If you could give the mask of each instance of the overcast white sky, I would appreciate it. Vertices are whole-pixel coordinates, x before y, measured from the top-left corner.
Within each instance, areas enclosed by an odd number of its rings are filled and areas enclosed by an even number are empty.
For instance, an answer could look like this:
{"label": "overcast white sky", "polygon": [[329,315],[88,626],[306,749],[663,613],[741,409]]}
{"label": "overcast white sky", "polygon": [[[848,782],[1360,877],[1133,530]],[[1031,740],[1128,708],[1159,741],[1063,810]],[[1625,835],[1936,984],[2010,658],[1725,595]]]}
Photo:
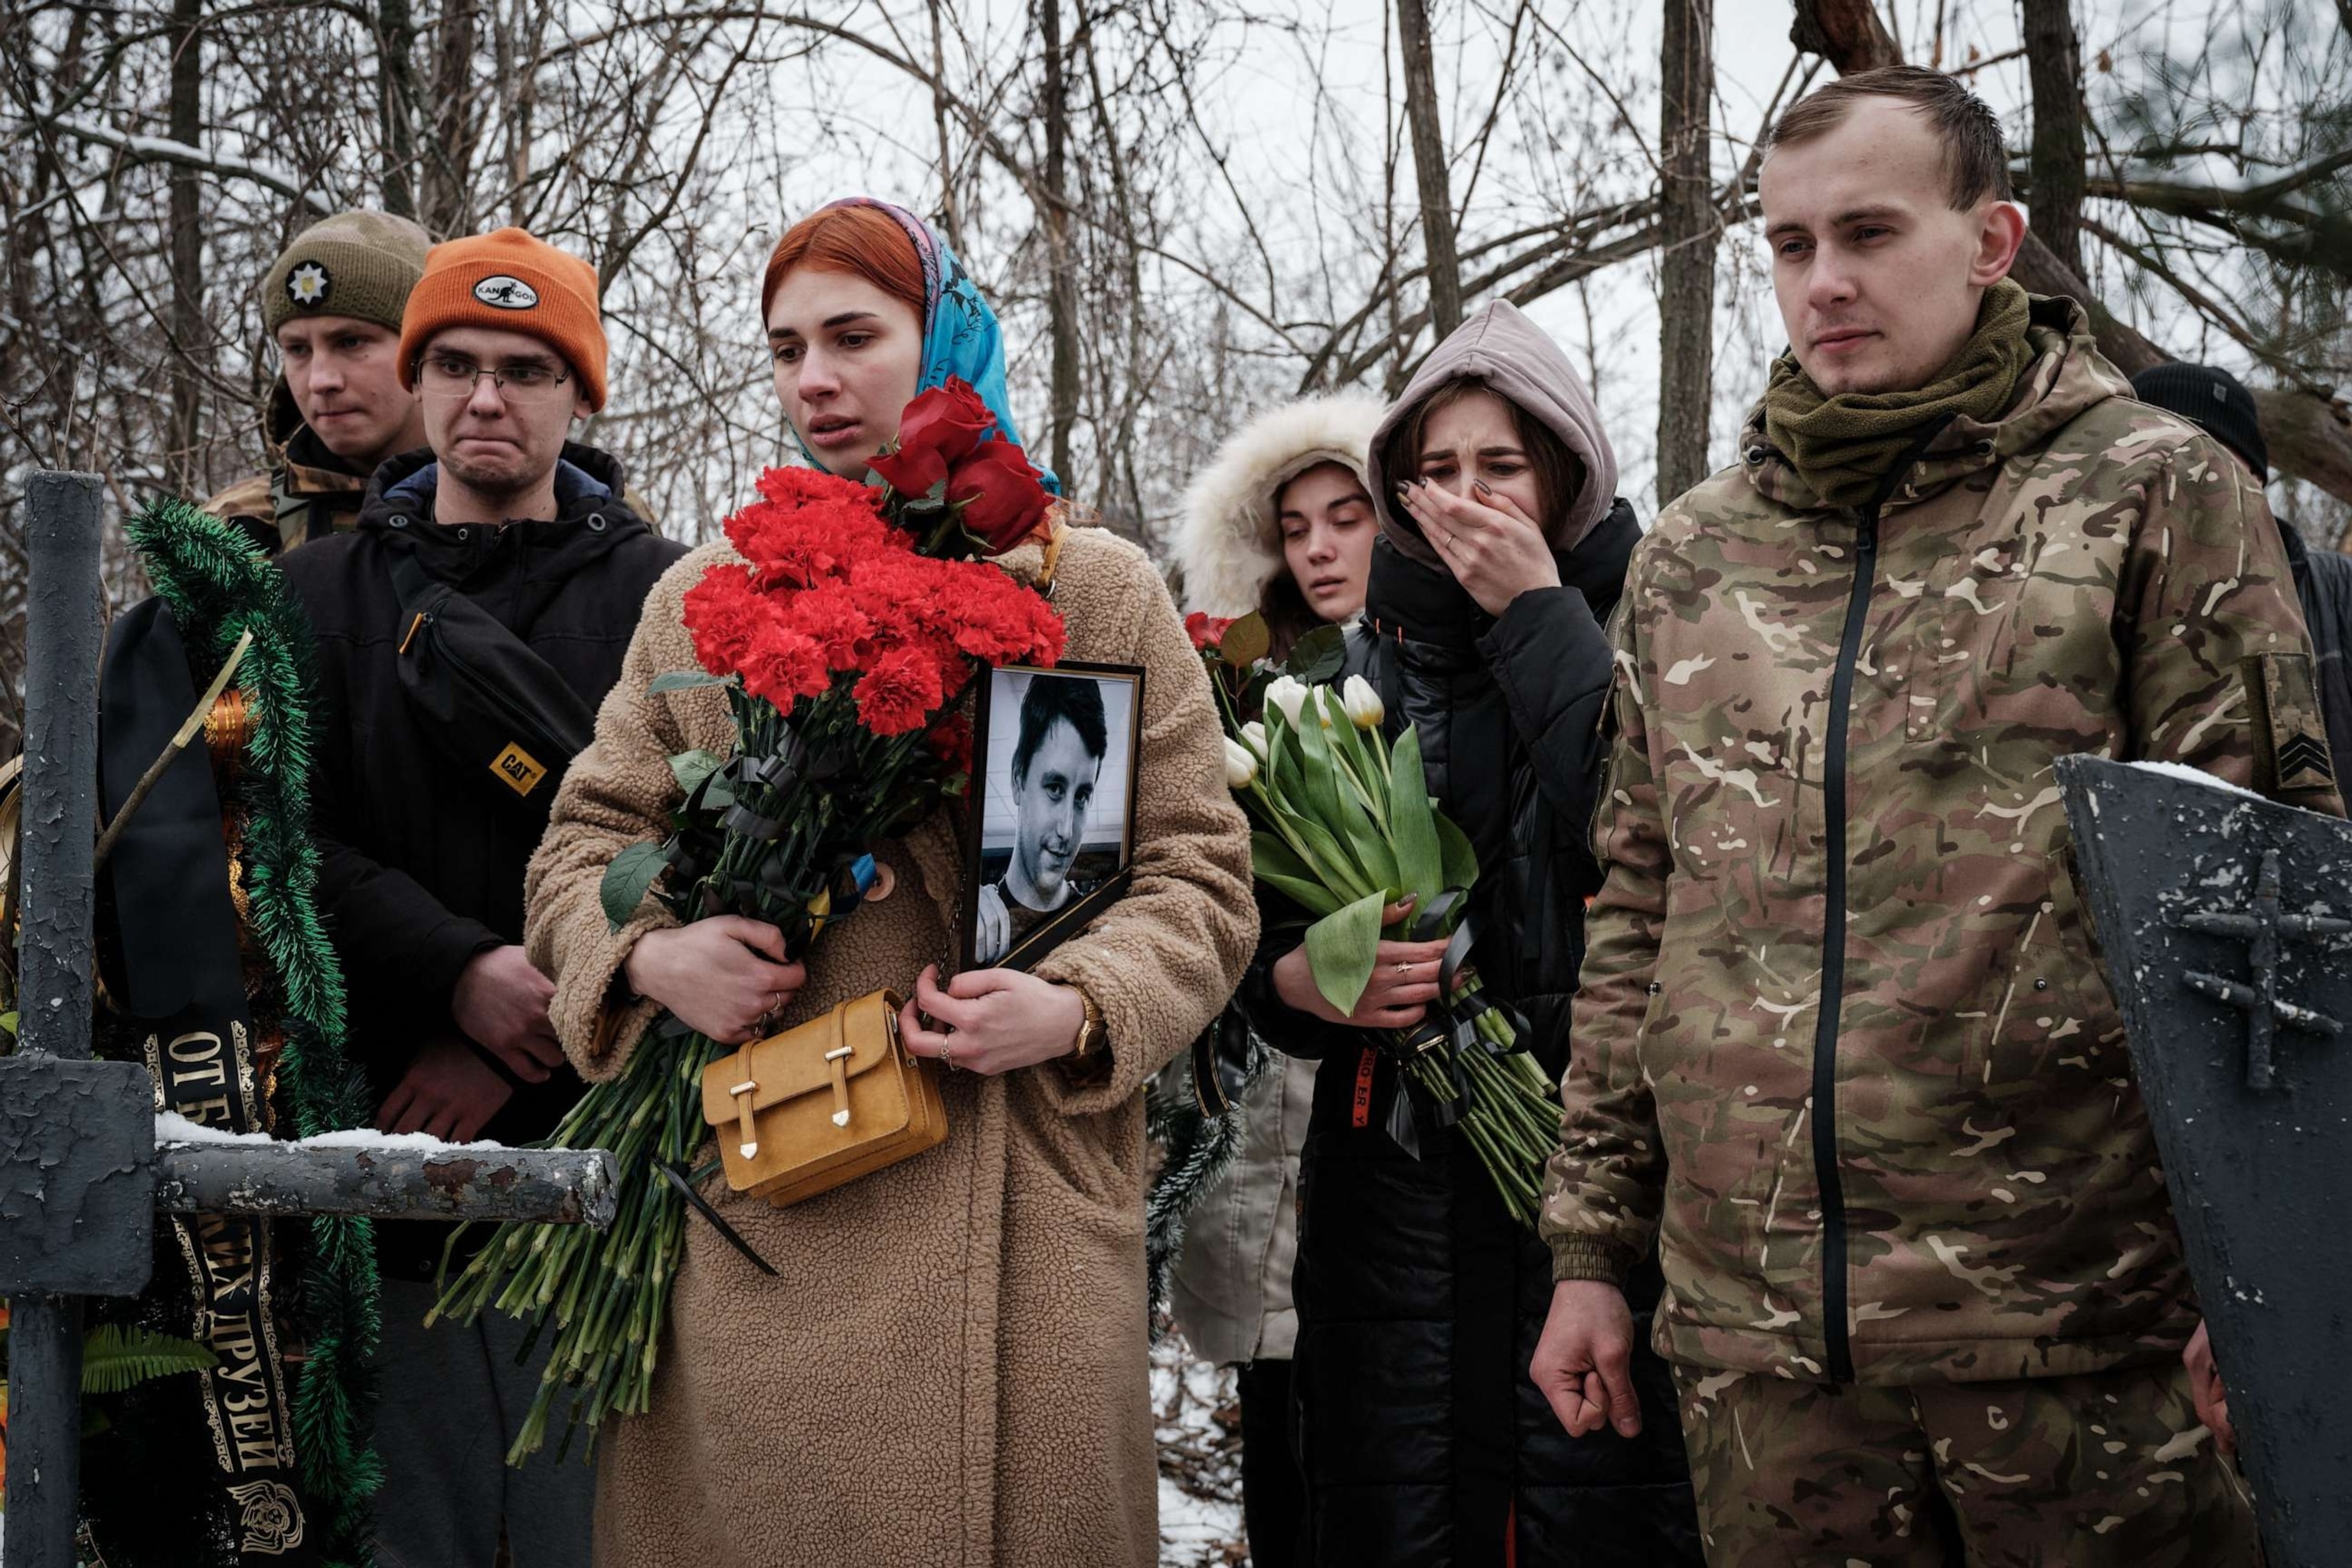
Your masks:
{"label": "overcast white sky", "polygon": [[[1205,119],[1224,136],[1233,178],[1277,249],[1307,258],[1331,247],[1329,213],[1304,195],[1334,161],[1349,156],[1376,166],[1382,116],[1383,0],[1268,0],[1241,43],[1217,58],[1203,87]],[[1622,489],[1644,518],[1651,514],[1657,342],[1654,258],[1619,265],[1593,279],[1588,300],[1565,290],[1536,302],[1530,313],[1596,373],[1597,393],[1621,459]],[[872,132],[840,139],[841,153],[805,162],[790,174],[781,206],[790,214],[851,189],[868,189],[927,206],[938,203],[928,99],[878,65],[860,75],[848,113],[862,114]],[[1752,227],[1730,234],[1719,255],[1714,458],[1727,462],[1740,412],[1761,387],[1766,363],[1783,341]],[[1727,178],[1794,56],[1785,0],[1717,0],[1717,168]],[[1656,0],[1546,0],[1541,12],[1621,93],[1643,146],[1656,139]],[[2123,79],[2097,74],[2102,50],[2122,62],[2153,43],[2195,57],[2215,9],[2205,0],[2077,0],[2084,61],[2095,100]],[[2005,55],[2021,42],[2014,0],[1901,0],[1884,5],[1912,58],[1924,58],[1941,18],[1945,63]],[[1483,113],[1496,60],[1485,45],[1452,48],[1466,29],[1492,39],[1511,14],[1511,0],[1436,0],[1441,94],[1459,143]],[[1491,217],[1514,206],[1514,180],[1559,185],[1559,153],[1499,138],[1473,203]],[[1979,71],[1972,82],[2012,127],[2012,145],[2022,147],[2028,85],[2021,58]],[[982,51],[1012,46],[1028,14],[1022,0],[978,0],[965,9],[982,29]],[[1011,342],[1022,415],[1042,378],[1043,342]],[[2201,347],[2183,321],[2140,323],[2178,353]],[[1606,101],[1589,77],[1563,70],[1545,89]],[[2112,275],[2094,280],[2114,307],[2125,306]],[[1638,159],[1632,138],[1620,134],[1611,157]],[[2242,367],[2244,356],[2207,344],[2208,356]],[[1336,146],[1333,125],[1351,128],[1355,147]],[[1328,109],[1318,121],[1314,90],[1319,79]],[[1203,215],[1203,224],[1234,223],[1231,212]],[[984,280],[992,258],[969,258]],[[1298,38],[1315,38],[1311,58]]]}

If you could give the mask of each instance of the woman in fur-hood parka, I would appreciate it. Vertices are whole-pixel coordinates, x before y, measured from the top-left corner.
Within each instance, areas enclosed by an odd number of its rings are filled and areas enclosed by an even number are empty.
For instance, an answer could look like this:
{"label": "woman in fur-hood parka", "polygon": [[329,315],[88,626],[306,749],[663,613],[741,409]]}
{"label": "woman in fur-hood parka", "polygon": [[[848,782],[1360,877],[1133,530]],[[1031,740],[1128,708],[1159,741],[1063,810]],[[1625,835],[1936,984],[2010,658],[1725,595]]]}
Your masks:
{"label": "woman in fur-hood parka", "polygon": [[1231,617],[1255,610],[1266,614],[1278,650],[1318,620],[1351,620],[1363,601],[1364,583],[1360,571],[1355,576],[1352,603],[1345,616],[1326,616],[1308,605],[1286,555],[1285,526],[1276,514],[1276,500],[1289,482],[1325,464],[1338,465],[1365,489],[1369,448],[1386,405],[1367,393],[1347,392],[1285,404],[1262,414],[1231,436],[1187,490],[1175,548],[1185,608]]}
{"label": "woman in fur-hood parka", "polygon": [[[1289,1440],[1290,1364],[1297,1327],[1290,1286],[1297,1239],[1297,1171],[1314,1093],[1316,1062],[1283,1054],[1257,1074],[1242,1095],[1243,1123],[1234,1158],[1191,1212],[1168,1289],[1174,1315],[1190,1346],[1204,1359],[1236,1367],[1243,1428],[1244,1521],[1253,1562],[1264,1568],[1290,1568],[1305,1496]],[[1351,393],[1290,403],[1269,410],[1234,433],[1189,489],[1175,545],[1186,607],[1219,617],[1263,612],[1278,653],[1317,624],[1353,621],[1362,605],[1379,516],[1364,481],[1370,443],[1385,408],[1377,397]]]}

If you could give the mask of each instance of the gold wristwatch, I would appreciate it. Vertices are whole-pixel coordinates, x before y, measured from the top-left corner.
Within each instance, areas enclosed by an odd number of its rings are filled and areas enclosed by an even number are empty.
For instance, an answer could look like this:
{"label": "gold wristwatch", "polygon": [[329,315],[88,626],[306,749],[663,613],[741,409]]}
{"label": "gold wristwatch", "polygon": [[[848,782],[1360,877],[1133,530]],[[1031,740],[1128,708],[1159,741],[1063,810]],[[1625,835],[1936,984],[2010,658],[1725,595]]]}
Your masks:
{"label": "gold wristwatch", "polygon": [[1089,1063],[1108,1050],[1108,1033],[1103,1015],[1092,997],[1081,987],[1073,984],[1068,987],[1079,996],[1084,1011],[1084,1019],[1071,1059],[1078,1063]]}

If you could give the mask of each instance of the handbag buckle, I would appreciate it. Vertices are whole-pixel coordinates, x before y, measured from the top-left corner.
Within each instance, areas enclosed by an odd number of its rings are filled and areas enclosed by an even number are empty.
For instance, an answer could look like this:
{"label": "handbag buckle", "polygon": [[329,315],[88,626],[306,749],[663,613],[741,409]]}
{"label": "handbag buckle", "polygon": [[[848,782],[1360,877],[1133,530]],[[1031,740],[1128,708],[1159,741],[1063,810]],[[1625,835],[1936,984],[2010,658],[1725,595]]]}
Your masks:
{"label": "handbag buckle", "polygon": [[742,1159],[751,1160],[757,1156],[756,1121],[751,1097],[757,1091],[758,1085],[755,1079],[747,1079],[727,1091],[737,1102],[740,1118],[739,1152]]}
{"label": "handbag buckle", "polygon": [[837,1128],[847,1128],[851,1120],[845,1061],[854,1054],[854,1046],[845,1043],[826,1052],[824,1058],[832,1067],[832,1079],[836,1108],[831,1120]]}

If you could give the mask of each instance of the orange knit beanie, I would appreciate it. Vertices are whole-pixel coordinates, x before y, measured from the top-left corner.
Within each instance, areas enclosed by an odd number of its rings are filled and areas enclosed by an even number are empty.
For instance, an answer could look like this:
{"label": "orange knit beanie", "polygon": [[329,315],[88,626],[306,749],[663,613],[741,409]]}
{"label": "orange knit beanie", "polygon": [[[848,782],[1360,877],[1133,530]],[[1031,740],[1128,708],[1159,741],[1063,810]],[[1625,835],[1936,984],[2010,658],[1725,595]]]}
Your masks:
{"label": "orange knit beanie", "polygon": [[456,326],[518,331],[539,338],[561,354],[577,375],[593,413],[605,403],[607,342],[601,321],[597,273],[586,262],[538,240],[519,226],[436,244],[426,256],[424,273],[409,295],[403,319],[398,370],[404,386],[414,388],[415,361],[436,333]]}

